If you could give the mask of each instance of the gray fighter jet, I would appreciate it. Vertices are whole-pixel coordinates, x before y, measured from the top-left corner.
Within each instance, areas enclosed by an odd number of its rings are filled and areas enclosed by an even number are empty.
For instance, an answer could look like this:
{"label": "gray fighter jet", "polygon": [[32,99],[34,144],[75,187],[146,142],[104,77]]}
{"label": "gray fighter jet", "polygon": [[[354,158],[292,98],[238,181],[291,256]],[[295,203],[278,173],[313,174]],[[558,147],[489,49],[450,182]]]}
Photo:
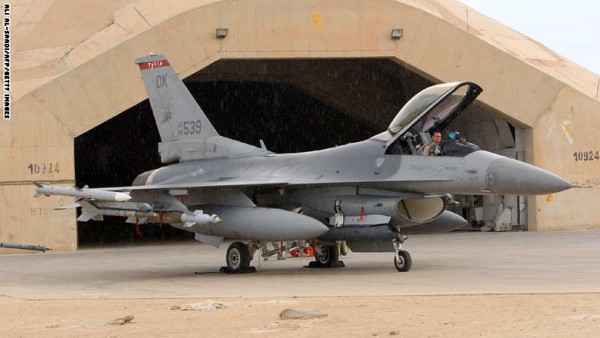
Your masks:
{"label": "gray fighter jet", "polygon": [[408,233],[444,232],[465,226],[466,220],[444,209],[452,202],[451,194],[550,194],[570,188],[570,183],[555,175],[538,167],[481,150],[474,144],[451,139],[442,142],[442,156],[421,156],[421,149],[431,143],[430,132],[446,128],[483,90],[476,84],[469,82],[444,83],[424,89],[405,104],[385,131],[366,140],[328,149],[302,153],[278,154],[219,135],[163,55],[149,55],[135,60],[141,71],[162,142],[158,145],[162,162],[171,164],[140,174],[130,187],[99,188],[64,188],[38,184],[35,194],[73,196],[78,203],[60,208],[82,207],[79,221],[102,220],[103,215],[125,216],[130,223],[165,223],[195,234],[195,239],[218,247],[225,238],[239,240],[230,245],[226,254],[227,270],[233,272],[248,271],[255,251],[269,241],[312,239],[316,245],[316,266],[334,266],[339,260],[338,241],[346,241],[352,251],[381,251],[383,242],[389,251],[395,251],[394,262],[397,271],[409,271],[412,257],[401,246]]}

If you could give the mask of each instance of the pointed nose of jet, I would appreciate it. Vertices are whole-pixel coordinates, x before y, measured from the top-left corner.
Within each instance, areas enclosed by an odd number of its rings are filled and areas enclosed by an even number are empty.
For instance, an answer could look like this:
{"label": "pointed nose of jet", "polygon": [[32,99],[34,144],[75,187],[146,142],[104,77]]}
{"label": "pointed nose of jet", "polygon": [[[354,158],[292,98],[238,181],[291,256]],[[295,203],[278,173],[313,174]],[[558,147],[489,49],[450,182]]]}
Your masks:
{"label": "pointed nose of jet", "polygon": [[488,168],[486,178],[487,187],[490,192],[504,194],[539,195],[560,192],[573,186],[570,183],[556,175],[538,167],[519,161],[504,157],[500,157],[492,161]]}

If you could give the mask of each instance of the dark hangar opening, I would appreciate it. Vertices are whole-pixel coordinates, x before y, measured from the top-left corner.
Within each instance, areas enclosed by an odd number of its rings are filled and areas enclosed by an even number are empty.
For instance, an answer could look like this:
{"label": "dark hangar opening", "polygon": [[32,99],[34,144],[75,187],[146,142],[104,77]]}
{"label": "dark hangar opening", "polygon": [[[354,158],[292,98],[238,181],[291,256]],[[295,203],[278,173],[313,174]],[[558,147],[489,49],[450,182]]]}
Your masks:
{"label": "dark hangar opening", "polygon": [[[390,60],[384,59],[308,60],[221,60],[183,80],[219,133],[224,136],[258,146],[261,138],[269,150],[280,153],[316,150],[365,139],[385,130],[401,106],[414,94],[433,83]],[[160,140],[148,100],[145,100],[75,139],[75,161],[76,185],[81,187],[87,184],[91,187],[128,186],[139,173],[161,166],[156,145]],[[192,239],[192,234],[170,227],[150,224],[140,225],[142,236],[136,236],[135,225],[125,223],[125,218],[105,216],[105,222],[78,222],[78,241],[81,246],[86,246],[145,243],[154,241]]]}

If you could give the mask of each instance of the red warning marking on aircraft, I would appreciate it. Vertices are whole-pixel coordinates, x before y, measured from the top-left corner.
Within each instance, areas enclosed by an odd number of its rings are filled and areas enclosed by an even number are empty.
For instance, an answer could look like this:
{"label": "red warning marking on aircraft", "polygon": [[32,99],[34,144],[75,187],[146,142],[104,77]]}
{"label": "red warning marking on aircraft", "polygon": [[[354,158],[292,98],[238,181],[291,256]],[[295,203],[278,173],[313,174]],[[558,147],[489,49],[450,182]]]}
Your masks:
{"label": "red warning marking on aircraft", "polygon": [[140,70],[152,69],[157,68],[168,66],[170,66],[168,60],[158,60],[156,61],[139,63],[139,66]]}

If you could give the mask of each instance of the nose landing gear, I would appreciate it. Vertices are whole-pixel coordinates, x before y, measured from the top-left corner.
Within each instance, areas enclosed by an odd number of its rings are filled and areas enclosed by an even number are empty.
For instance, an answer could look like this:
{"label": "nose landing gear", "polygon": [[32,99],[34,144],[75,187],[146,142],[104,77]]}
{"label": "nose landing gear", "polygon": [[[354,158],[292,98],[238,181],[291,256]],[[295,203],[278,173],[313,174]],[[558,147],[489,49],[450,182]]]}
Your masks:
{"label": "nose landing gear", "polygon": [[409,271],[412,265],[412,259],[408,251],[402,250],[402,243],[408,238],[404,235],[399,234],[392,240],[395,250],[394,265],[398,272],[405,272]]}

